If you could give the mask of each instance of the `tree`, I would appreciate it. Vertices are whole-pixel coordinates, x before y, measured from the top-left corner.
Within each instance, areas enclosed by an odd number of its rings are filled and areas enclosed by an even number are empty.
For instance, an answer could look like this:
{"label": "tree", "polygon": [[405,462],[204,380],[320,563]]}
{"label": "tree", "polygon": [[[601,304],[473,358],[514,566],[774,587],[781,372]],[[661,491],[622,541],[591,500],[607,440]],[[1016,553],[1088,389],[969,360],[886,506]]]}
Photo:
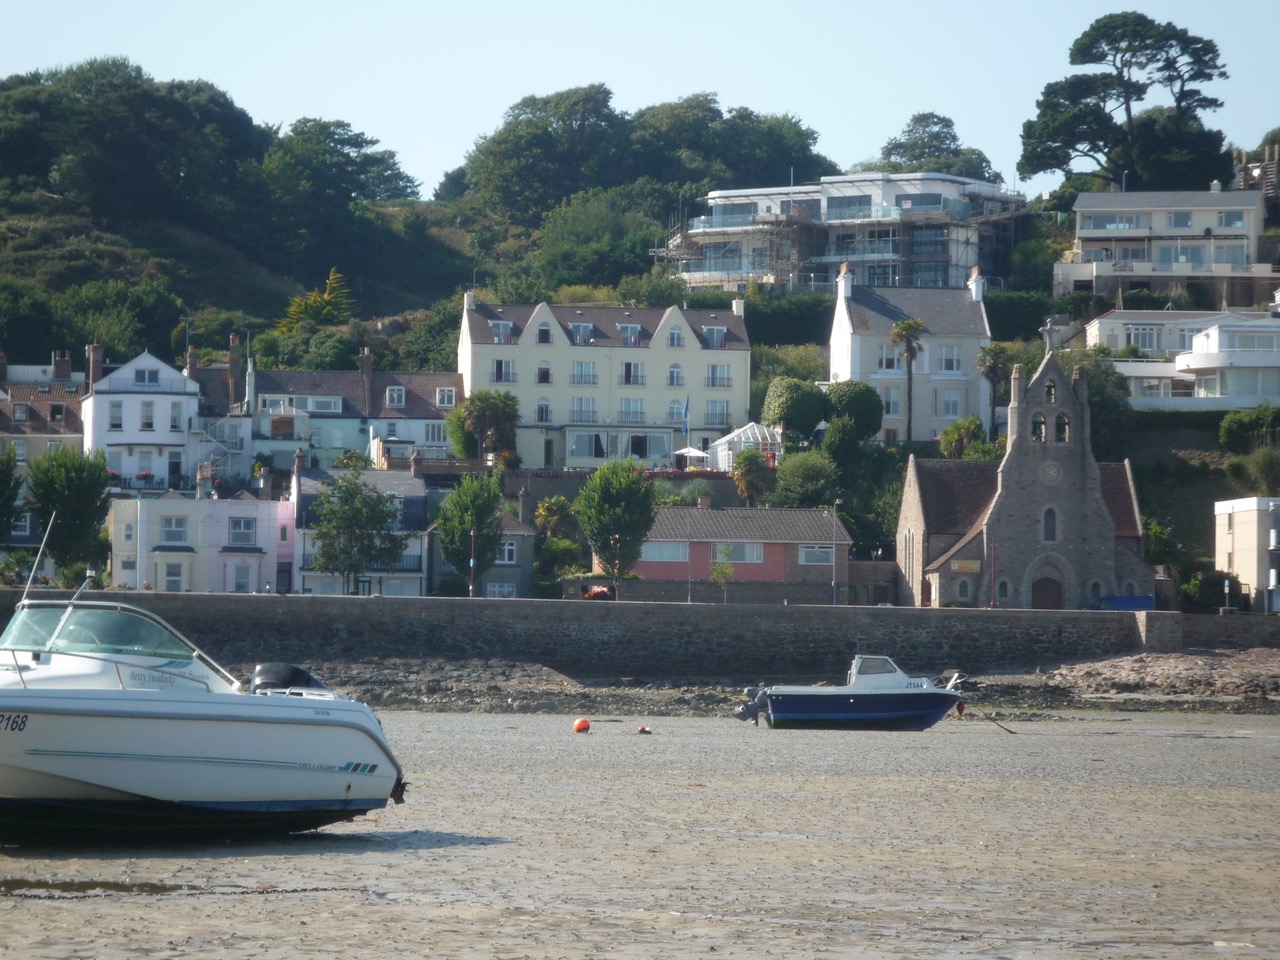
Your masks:
{"label": "tree", "polygon": [[901,355],[906,363],[907,384],[906,389],[906,441],[909,445],[912,441],[913,413],[913,373],[914,363],[919,353],[920,343],[925,330],[922,320],[912,318],[895,322],[889,339],[893,345],[901,347]]}
{"label": "tree", "polygon": [[561,538],[574,526],[573,505],[562,495],[553,495],[540,501],[535,509],[534,519],[537,529],[548,539]]}
{"label": "tree", "polygon": [[799,439],[807,440],[823,417],[825,400],[821,389],[813,382],[780,375],[771,382],[761,412],[761,418],[766,425],[773,426],[782,425],[789,434]]}
{"label": "tree", "polygon": [[754,449],[746,449],[737,454],[732,465],[731,474],[740,496],[744,498],[748,507],[754,507],[756,499],[766,490],[770,477],[770,470],[762,452]]}
{"label": "tree", "polygon": [[10,445],[0,456],[0,543],[7,543],[14,523],[25,510],[21,497],[24,479],[18,470],[17,455]]}
{"label": "tree", "polygon": [[979,349],[976,359],[978,373],[989,383],[989,417],[986,435],[994,442],[997,434],[996,415],[997,398],[1003,391],[1007,391],[1012,370],[1012,366],[1007,349],[1002,343],[993,342]]}
{"label": "tree", "polygon": [[847,419],[857,440],[865,441],[878,434],[882,426],[884,405],[879,393],[870,384],[855,380],[833,382],[826,391],[827,420],[831,421],[838,417]]}
{"label": "tree", "polygon": [[1169,152],[1143,157],[1139,107],[1153,86],[1163,86],[1171,98],[1175,129],[1189,131],[1201,110],[1217,109],[1222,103],[1204,93],[1198,84],[1228,77],[1215,42],[1193,35],[1171,23],[1159,23],[1139,12],[1108,14],[1095,20],[1072,44],[1068,59],[1075,66],[1099,65],[1103,70],[1078,74],[1046,84],[1037,103],[1037,117],[1023,123],[1023,148],[1017,171],[1022,178],[1057,169],[1070,177],[1074,161],[1087,160],[1112,183],[1145,188],[1144,176],[1154,176]]}
{"label": "tree", "polygon": [[816,449],[789,455],[783,459],[778,469],[775,489],[768,499],[769,506],[811,508],[831,504],[842,495],[839,473],[836,466],[826,454]]}
{"label": "tree", "polygon": [[[762,343],[753,343],[751,347],[751,367],[749,413],[752,420],[760,421],[762,408],[769,388],[773,380],[783,376],[809,382],[816,382],[828,378],[829,364],[826,349],[816,343],[767,345]],[[754,300],[748,305],[748,313],[752,318],[753,338],[759,335],[759,329],[756,325],[757,313]]]}
{"label": "tree", "polygon": [[318,572],[342,576],[344,593],[351,593],[354,584],[367,570],[395,565],[403,553],[410,534],[394,532],[399,520],[399,509],[393,495],[380,493],[361,479],[361,471],[354,470],[328,483],[313,507],[315,521],[312,527],[316,546],[315,567]]}
{"label": "tree", "polygon": [[1096,459],[1102,462],[1121,461],[1133,432],[1134,414],[1129,402],[1128,380],[1117,371],[1105,347],[1095,346],[1082,351],[1063,351],[1059,359],[1064,370],[1081,369],[1087,381],[1087,393],[1090,410],[1090,434],[1092,451]]}
{"label": "tree", "polygon": [[331,268],[323,291],[316,289],[304,295],[292,298],[284,316],[277,322],[276,329],[282,333],[299,333],[311,334],[321,327],[345,325],[353,318],[355,309],[351,292],[344,278],[335,268]]}
{"label": "tree", "polygon": [[475,437],[481,453],[488,452],[498,453],[515,450],[515,429],[519,415],[519,401],[510,391],[477,390],[459,404],[466,429]]}
{"label": "tree", "polygon": [[592,473],[582,488],[575,502],[575,511],[579,524],[600,567],[615,582],[629,571],[640,556],[642,546],[656,518],[653,486],[638,463],[630,460],[610,460]]}
{"label": "tree", "polygon": [[945,459],[963,459],[968,445],[985,440],[981,422],[977,416],[971,415],[954,422],[943,430],[939,439],[939,447]]}
{"label": "tree", "polygon": [[711,581],[722,589],[722,602],[727,603],[727,584],[732,580],[735,570],[733,565],[728,561],[729,545],[721,544],[716,546],[716,554],[710,565]]}
{"label": "tree", "polygon": [[503,497],[499,481],[491,474],[471,474],[463,477],[459,484],[442,503],[437,521],[441,551],[444,558],[454,569],[465,576],[472,568],[473,560],[475,578],[481,577],[495,562],[503,540],[502,509]]}
{"label": "tree", "polygon": [[887,172],[932,172],[993,182],[1001,177],[993,169],[987,156],[980,150],[963,147],[955,131],[954,123],[950,118],[931,112],[914,114],[900,135],[889,139],[882,148],[876,168]]}
{"label": "tree", "polygon": [[110,507],[109,482],[105,454],[100,450],[87,455],[72,447],[66,446],[29,461],[26,485],[39,526],[47,532],[46,551],[59,568],[95,561],[99,532]]}

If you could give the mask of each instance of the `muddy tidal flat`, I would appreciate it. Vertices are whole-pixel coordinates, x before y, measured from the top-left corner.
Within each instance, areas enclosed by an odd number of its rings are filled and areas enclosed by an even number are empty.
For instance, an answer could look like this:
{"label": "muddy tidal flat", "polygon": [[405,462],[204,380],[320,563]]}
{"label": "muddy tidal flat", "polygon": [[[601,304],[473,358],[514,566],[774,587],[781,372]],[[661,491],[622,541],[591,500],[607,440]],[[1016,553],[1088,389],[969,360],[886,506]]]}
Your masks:
{"label": "muddy tidal flat", "polygon": [[1280,863],[1280,716],[1084,712],[1042,722],[1006,721],[1009,732],[970,713],[922,733],[774,731],[719,717],[592,717],[591,733],[574,735],[571,715],[424,714],[384,710],[380,715],[413,785],[406,804],[318,832],[269,842],[202,842],[158,847],[0,848],[0,958],[342,958],[675,958],[702,956],[757,958],[1187,958],[1280,957],[1280,917],[1275,904]]}

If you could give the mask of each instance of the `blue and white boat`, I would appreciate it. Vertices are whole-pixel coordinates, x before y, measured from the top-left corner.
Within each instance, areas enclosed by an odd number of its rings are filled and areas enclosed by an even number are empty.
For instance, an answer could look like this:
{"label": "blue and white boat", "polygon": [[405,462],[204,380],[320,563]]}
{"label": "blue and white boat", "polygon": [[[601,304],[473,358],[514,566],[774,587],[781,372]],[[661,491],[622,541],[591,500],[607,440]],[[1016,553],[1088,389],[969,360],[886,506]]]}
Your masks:
{"label": "blue and white boat", "polygon": [[761,713],[771,728],[827,728],[883,730],[924,730],[939,722],[954,706],[959,716],[964,710],[963,694],[958,685],[964,675],[954,672],[947,680],[908,676],[889,657],[858,655],[854,657],[845,685],[773,685],[763,689],[749,688],[745,691],[748,701],[737,708],[735,716],[758,724]]}
{"label": "blue and white boat", "polygon": [[78,599],[21,601],[0,639],[0,841],[9,842],[144,836],[178,838],[306,830],[362,815],[403,799],[406,780],[378,721],[367,706],[336,693],[297,665],[260,664],[248,690],[174,628],[144,609],[117,602]]}

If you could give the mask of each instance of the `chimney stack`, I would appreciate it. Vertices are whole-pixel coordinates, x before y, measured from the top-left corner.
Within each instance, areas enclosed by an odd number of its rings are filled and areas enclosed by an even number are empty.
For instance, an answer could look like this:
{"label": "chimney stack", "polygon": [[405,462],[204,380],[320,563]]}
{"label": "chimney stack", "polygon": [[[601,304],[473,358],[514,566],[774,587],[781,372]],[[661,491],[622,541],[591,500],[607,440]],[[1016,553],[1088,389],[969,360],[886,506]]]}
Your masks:
{"label": "chimney stack", "polygon": [[358,360],[364,388],[364,408],[362,412],[364,416],[370,417],[374,416],[372,381],[372,360],[370,350],[368,346],[361,348]]}
{"label": "chimney stack", "polygon": [[853,275],[849,268],[849,264],[845,262],[841,264],[837,282],[837,296],[842,299],[848,299],[852,296]]}
{"label": "chimney stack", "polygon": [[518,520],[526,526],[532,526],[531,497],[530,492],[527,486],[522,486],[518,493],[519,515]]}
{"label": "chimney stack", "polygon": [[7,355],[4,351],[0,351],[0,382],[7,380],[8,368],[8,360]]}
{"label": "chimney stack", "polygon": [[104,354],[104,347],[98,343],[86,346],[86,378],[88,391],[92,391],[93,386],[103,376]]}
{"label": "chimney stack", "polygon": [[52,366],[53,374],[52,379],[56,381],[69,381],[71,378],[71,357],[69,351],[61,352],[56,350],[53,355],[53,361]]}
{"label": "chimney stack", "polygon": [[979,266],[974,266],[971,270],[970,277],[967,283],[971,293],[974,302],[979,303],[983,302],[984,291],[985,287],[985,278],[982,277]]}
{"label": "chimney stack", "polygon": [[421,479],[423,475],[422,459],[420,451],[415,446],[409,461],[409,468],[412,476],[416,479]]}
{"label": "chimney stack", "polygon": [[197,351],[195,347],[189,345],[187,351],[186,367],[184,371],[185,376],[191,380],[196,380],[198,369],[198,362]]}
{"label": "chimney stack", "polygon": [[240,402],[244,397],[240,390],[241,372],[241,346],[238,334],[231,333],[229,343],[228,366],[229,392],[229,402],[234,405]]}

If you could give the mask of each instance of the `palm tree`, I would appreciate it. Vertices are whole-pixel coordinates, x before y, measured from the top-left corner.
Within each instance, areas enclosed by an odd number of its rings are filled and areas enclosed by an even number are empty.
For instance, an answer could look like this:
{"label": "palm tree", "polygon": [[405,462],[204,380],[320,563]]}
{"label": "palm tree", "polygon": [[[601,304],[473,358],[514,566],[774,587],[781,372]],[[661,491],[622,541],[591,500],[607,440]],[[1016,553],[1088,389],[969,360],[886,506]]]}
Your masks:
{"label": "palm tree", "polygon": [[515,450],[515,427],[519,417],[519,401],[513,394],[507,391],[500,392],[480,390],[466,398],[461,405],[465,426],[477,439],[481,454],[489,451],[498,452]]}
{"label": "palm tree", "polygon": [[906,406],[907,414],[906,441],[909,445],[912,441],[913,395],[913,366],[919,352],[922,336],[925,331],[923,320],[912,318],[899,321],[894,324],[890,339],[891,344],[901,347],[901,355],[906,362],[907,383],[906,392]]}
{"label": "palm tree", "polygon": [[770,470],[764,456],[759,450],[747,449],[740,452],[735,458],[731,470],[731,474],[740,496],[744,498],[748,507],[754,507],[756,499],[765,491]]}
{"label": "palm tree", "polygon": [[999,389],[1009,378],[1011,357],[1004,344],[994,342],[979,349],[976,360],[978,372],[990,385],[990,407],[987,434],[990,442],[994,443],[996,439],[996,429],[995,414]]}

